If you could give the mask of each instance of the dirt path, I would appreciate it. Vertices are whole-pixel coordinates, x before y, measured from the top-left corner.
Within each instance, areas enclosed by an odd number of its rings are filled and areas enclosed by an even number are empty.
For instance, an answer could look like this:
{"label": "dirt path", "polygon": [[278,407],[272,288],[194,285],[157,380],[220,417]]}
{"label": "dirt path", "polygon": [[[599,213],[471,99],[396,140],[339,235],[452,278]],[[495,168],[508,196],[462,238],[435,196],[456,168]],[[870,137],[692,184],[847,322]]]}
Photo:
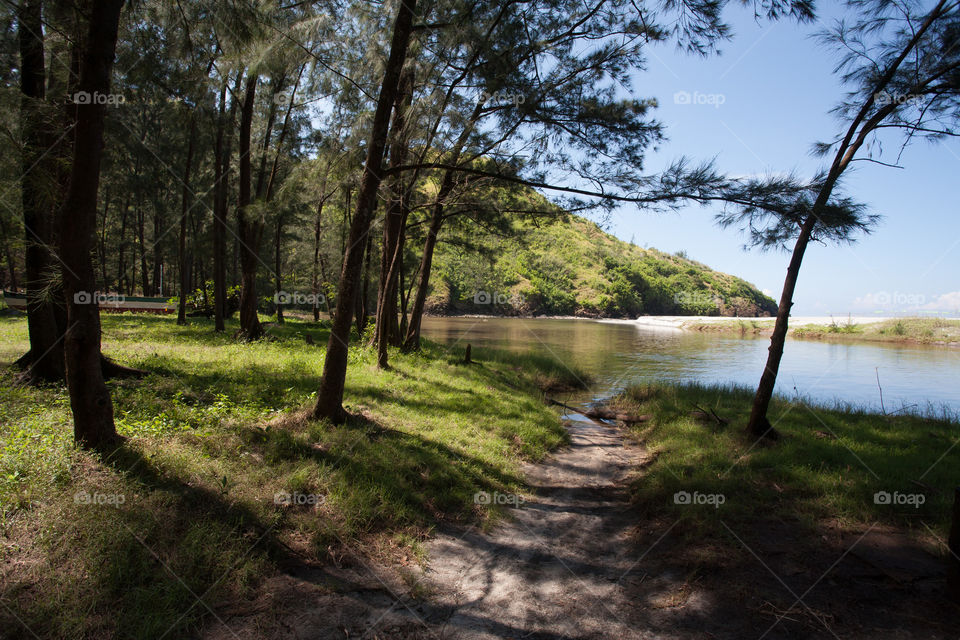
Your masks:
{"label": "dirt path", "polygon": [[568,423],[572,443],[548,457],[542,464],[528,464],[524,469],[531,491],[516,508],[510,508],[510,518],[486,533],[476,527],[442,530],[427,543],[428,567],[399,573],[379,570],[358,555],[345,555],[336,567],[292,567],[265,590],[271,595],[254,607],[207,630],[208,639],[260,637],[325,638],[431,638],[439,640],[501,638],[559,639],[564,638],[669,638],[673,636],[646,632],[650,622],[637,619],[638,603],[630,591],[645,578],[638,564],[643,555],[629,539],[637,518],[630,515],[626,480],[644,458],[642,448],[626,440],[617,428],[574,419]]}
{"label": "dirt path", "polygon": [[332,638],[470,640],[507,639],[559,640],[563,639],[762,640],[858,640],[955,639],[949,625],[957,608],[944,600],[940,562],[900,534],[875,526],[863,532],[828,526],[812,537],[794,522],[759,512],[754,522],[740,523],[720,545],[716,536],[698,537],[695,545],[684,541],[679,521],[651,520],[636,511],[627,498],[629,475],[642,472],[647,453],[615,427],[578,420],[568,422],[572,442],[540,463],[524,469],[531,493],[509,513],[512,517],[485,533],[476,527],[442,530],[427,543],[428,563],[424,570],[413,560],[400,569],[373,566],[365,556],[348,552],[323,564],[294,563],[262,587],[258,600],[216,617],[203,636],[208,640],[260,638]]}
{"label": "dirt path", "polygon": [[641,461],[642,450],[625,440],[617,429],[588,422],[570,421],[571,444],[548,458],[544,464],[526,466],[525,472],[533,494],[511,512],[513,518],[487,534],[474,530],[444,532],[429,543],[430,565],[425,577],[436,594],[434,600],[452,612],[443,627],[443,638],[643,638],[652,636],[636,630],[631,623],[636,605],[628,595],[629,586],[642,575],[637,570],[640,558],[629,538],[637,520],[629,516],[626,477]]}

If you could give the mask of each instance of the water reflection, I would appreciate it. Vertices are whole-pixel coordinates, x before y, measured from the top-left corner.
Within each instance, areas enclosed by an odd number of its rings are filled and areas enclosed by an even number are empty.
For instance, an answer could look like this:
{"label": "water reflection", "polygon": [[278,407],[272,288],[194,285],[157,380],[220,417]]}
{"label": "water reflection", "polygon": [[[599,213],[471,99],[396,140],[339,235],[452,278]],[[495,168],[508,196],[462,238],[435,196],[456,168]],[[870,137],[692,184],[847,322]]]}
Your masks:
{"label": "water reflection", "polygon": [[[472,343],[475,358],[481,358],[484,345],[518,352],[539,351],[576,363],[598,381],[594,393],[603,395],[632,382],[661,380],[740,384],[751,387],[756,384],[767,356],[768,338],[718,336],[704,333],[642,327],[632,323],[579,320],[498,318],[426,318],[422,329],[425,337],[448,345]],[[837,400],[880,409],[877,373],[883,388],[884,403],[888,412],[911,404],[922,410],[960,412],[960,349],[929,347],[919,345],[853,344],[789,340],[781,366],[777,392],[788,396],[798,394],[827,405]]]}

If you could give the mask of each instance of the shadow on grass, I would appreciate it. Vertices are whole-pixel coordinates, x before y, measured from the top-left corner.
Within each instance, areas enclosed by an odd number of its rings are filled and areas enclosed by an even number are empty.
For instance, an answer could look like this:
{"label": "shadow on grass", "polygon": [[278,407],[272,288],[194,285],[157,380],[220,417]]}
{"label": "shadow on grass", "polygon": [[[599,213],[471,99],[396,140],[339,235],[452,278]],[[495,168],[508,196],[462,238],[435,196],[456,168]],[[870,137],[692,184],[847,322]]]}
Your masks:
{"label": "shadow on grass", "polygon": [[[412,529],[428,529],[438,517],[466,520],[473,516],[474,492],[519,484],[520,478],[440,443],[388,428],[360,415],[341,427],[309,422],[300,429],[240,427],[240,436],[247,450],[259,455],[277,480],[267,495],[256,500],[233,498],[225,486],[169,471],[129,441],[106,458],[103,469],[111,472],[103,486],[90,488],[90,495],[124,496],[120,504],[72,504],[65,507],[59,538],[47,552],[48,570],[38,582],[6,581],[0,599],[13,609],[1,611],[6,637],[53,638],[104,636],[130,638],[191,637],[205,624],[218,623],[223,608],[250,599],[261,580],[278,571],[302,576],[319,585],[347,590],[355,587],[327,574],[315,561],[333,545],[356,545],[366,536]],[[325,499],[322,511],[273,505],[275,491],[318,491]],[[283,541],[292,529],[311,534],[311,548],[294,550]],[[14,612],[23,624],[5,614]]]}

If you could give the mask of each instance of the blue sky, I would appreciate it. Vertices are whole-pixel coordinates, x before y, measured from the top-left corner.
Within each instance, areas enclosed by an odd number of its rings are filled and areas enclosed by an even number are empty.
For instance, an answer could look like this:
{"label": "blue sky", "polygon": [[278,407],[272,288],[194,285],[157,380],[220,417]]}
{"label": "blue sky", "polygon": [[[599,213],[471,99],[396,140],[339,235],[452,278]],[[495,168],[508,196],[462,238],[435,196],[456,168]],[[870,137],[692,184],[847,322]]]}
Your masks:
{"label": "blue sky", "polygon": [[[823,161],[809,154],[812,143],[832,137],[841,126],[828,112],[845,93],[833,71],[835,54],[808,36],[824,25],[798,25],[789,21],[756,23],[751,12],[735,8],[727,16],[735,31],[733,40],[723,45],[721,55],[705,59],[680,53],[668,44],[650,49],[648,69],[635,75],[637,96],[658,98],[657,116],[666,126],[670,140],[649,156],[646,170],[653,172],[681,154],[704,160],[716,156],[717,167],[733,176],[795,171],[799,176],[811,176]],[[960,316],[960,180],[960,139],[934,144],[919,141],[907,149],[900,162],[906,169],[893,169],[861,161],[846,179],[846,191],[885,217],[875,232],[851,246],[812,245],[806,255],[795,298],[795,315],[913,315],[937,312]],[[788,259],[786,252],[743,251],[744,237],[735,230],[721,230],[712,222],[713,208],[690,207],[677,214],[651,214],[624,207],[610,219],[609,230],[621,238],[669,252],[684,250],[692,258],[749,280],[778,299]],[[898,147],[891,139],[883,146],[894,158]]]}

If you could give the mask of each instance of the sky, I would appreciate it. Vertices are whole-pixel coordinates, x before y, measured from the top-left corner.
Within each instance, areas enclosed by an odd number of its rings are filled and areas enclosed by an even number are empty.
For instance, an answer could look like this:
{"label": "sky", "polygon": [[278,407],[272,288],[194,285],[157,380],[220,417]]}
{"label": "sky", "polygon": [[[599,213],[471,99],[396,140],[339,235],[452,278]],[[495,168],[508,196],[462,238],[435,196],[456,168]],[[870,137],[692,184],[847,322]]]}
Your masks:
{"label": "sky", "polygon": [[[722,46],[722,53],[705,59],[678,51],[670,44],[648,49],[648,69],[635,73],[636,96],[657,98],[655,116],[665,124],[669,140],[648,156],[646,172],[654,172],[682,154],[697,159],[716,158],[717,168],[733,176],[791,172],[810,178],[825,160],[810,155],[812,143],[834,137],[841,125],[829,111],[846,93],[833,71],[837,55],[809,36],[830,22],[830,15],[821,16],[820,24],[800,25],[790,21],[760,22],[738,6],[727,14],[735,36]],[[852,245],[809,245],[795,295],[794,315],[939,315],[960,316],[960,138],[937,143],[916,142],[901,157],[902,170],[860,161],[846,176],[845,191],[884,217],[875,231]],[[648,213],[626,206],[613,215],[606,228],[622,239],[668,252],[685,251],[689,257],[752,282],[778,301],[790,255],[781,251],[744,250],[745,236],[735,229],[721,230],[712,222],[716,209],[691,206],[677,213]],[[820,3],[832,16],[838,15],[833,3]],[[898,145],[886,144],[886,150],[894,159]]]}

